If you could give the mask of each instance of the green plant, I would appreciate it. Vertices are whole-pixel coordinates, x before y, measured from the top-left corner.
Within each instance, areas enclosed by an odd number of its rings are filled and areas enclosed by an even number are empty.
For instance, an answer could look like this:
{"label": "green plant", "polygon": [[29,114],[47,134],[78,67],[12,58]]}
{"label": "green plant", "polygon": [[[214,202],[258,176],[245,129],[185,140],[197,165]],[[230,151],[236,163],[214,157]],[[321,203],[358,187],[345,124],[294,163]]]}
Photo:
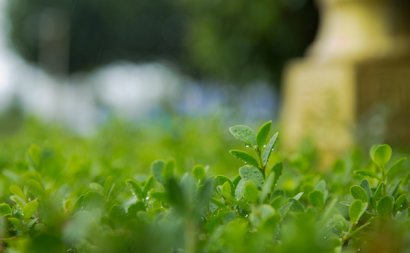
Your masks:
{"label": "green plant", "polygon": [[[0,226],[1,249],[6,252],[233,252],[363,252],[410,252],[409,182],[410,174],[405,160],[401,158],[391,163],[392,151],[388,145],[375,145],[370,152],[371,162],[363,169],[349,158],[338,162],[329,173],[320,173],[311,168],[307,170],[299,166],[302,162],[284,158],[276,152],[278,133],[271,134],[271,122],[267,122],[256,131],[249,127],[241,125],[230,127],[231,134],[244,145],[244,149],[230,150],[231,154],[245,163],[234,176],[214,175],[207,165],[193,165],[189,171],[180,170],[175,159],[159,160],[152,163],[150,173],[140,173],[131,163],[118,167],[104,159],[118,159],[113,156],[107,158],[107,153],[90,155],[80,146],[81,155],[71,159],[63,152],[48,146],[33,145],[21,156],[14,157],[1,149]],[[80,140],[71,143],[67,137],[62,142],[66,148],[73,149]],[[9,147],[18,152],[17,148],[9,143]],[[97,153],[104,151],[100,146]],[[304,156],[295,159],[309,159]],[[129,142],[129,138],[121,141]]]}

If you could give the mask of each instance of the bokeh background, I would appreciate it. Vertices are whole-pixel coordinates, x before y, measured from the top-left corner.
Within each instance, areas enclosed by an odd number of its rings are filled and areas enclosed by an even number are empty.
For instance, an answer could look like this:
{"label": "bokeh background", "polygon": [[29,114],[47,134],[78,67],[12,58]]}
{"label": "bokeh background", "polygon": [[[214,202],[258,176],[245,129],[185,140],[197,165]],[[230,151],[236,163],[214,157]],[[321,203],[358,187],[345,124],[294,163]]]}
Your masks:
{"label": "bokeh background", "polygon": [[255,3],[242,0],[217,1],[157,0],[122,1],[70,0],[1,0],[0,47],[1,78],[0,83],[1,108],[3,112],[18,107],[23,112],[43,118],[62,122],[80,131],[87,132],[112,115],[134,120],[143,116],[152,116],[163,110],[173,113],[192,114],[228,113],[234,115],[238,114],[246,118],[276,118],[282,69],[288,60],[302,55],[314,38],[318,22],[318,12],[312,0],[277,1],[261,0]]}
{"label": "bokeh background", "polygon": [[[282,71],[289,59],[302,56],[315,37],[319,19],[316,4],[311,0],[259,0],[255,2],[243,0],[202,0],[198,1],[180,0],[104,0],[0,0],[0,137],[3,143],[7,143],[23,153],[33,143],[46,150],[50,148],[63,150],[68,158],[86,154],[107,157],[105,166],[121,168],[134,163],[136,168],[147,168],[154,159],[174,157],[180,168],[187,169],[195,163],[211,164],[216,171],[228,171],[227,164],[240,164],[228,155],[226,144],[231,141],[227,128],[231,125],[241,123],[256,126],[269,119],[277,120],[280,102]],[[3,149],[2,167],[8,167],[6,156],[13,155]]]}

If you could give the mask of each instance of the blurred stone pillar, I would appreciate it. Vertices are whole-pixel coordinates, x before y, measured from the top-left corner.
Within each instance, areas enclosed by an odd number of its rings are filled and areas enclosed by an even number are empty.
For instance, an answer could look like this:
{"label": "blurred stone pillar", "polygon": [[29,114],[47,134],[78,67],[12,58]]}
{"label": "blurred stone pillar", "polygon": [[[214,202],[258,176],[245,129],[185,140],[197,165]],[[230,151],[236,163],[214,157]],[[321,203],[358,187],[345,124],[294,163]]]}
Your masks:
{"label": "blurred stone pillar", "polygon": [[335,155],[342,153],[355,143],[358,124],[373,113],[375,117],[382,116],[377,113],[377,108],[383,108],[386,116],[384,122],[376,121],[378,125],[373,127],[385,133],[386,141],[410,146],[410,5],[408,0],[318,0],[321,16],[321,23],[316,41],[312,45],[304,59],[295,60],[288,65],[284,77],[284,103],[282,113],[282,139],[286,150],[295,150],[305,138],[311,140],[325,155],[325,164],[331,161]]}

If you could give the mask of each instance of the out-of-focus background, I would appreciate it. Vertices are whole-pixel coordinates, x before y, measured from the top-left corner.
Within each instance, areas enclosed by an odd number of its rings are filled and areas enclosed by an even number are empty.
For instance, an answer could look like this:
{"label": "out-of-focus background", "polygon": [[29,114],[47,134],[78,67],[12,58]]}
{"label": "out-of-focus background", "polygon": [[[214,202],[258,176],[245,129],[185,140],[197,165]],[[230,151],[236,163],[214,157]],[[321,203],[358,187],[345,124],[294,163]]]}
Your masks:
{"label": "out-of-focus background", "polygon": [[269,119],[277,117],[279,99],[278,90],[284,65],[291,58],[301,56],[314,38],[318,23],[318,13],[312,0],[277,1],[263,0],[253,3],[246,1],[231,1],[141,0],[137,1],[53,0],[0,0],[0,60],[1,68],[0,91],[0,110],[4,113],[11,110],[17,110],[43,119],[62,122],[80,132],[88,132],[112,116],[135,120],[156,115],[161,112],[195,115],[221,113],[228,116],[239,115],[247,120],[260,119]]}
{"label": "out-of-focus background", "polygon": [[154,159],[174,157],[182,169],[196,163],[212,164],[218,171],[225,171],[227,162],[237,164],[226,151],[226,145],[231,139],[227,130],[229,125],[241,123],[255,126],[269,119],[278,120],[279,113],[282,71],[289,59],[302,56],[315,37],[319,18],[316,4],[311,0],[299,0],[283,1],[261,0],[254,2],[239,0],[218,1],[158,0],[105,0],[0,0],[0,139],[21,148],[34,143],[44,146],[78,149],[78,155],[97,153],[114,167],[129,164],[147,168]]}

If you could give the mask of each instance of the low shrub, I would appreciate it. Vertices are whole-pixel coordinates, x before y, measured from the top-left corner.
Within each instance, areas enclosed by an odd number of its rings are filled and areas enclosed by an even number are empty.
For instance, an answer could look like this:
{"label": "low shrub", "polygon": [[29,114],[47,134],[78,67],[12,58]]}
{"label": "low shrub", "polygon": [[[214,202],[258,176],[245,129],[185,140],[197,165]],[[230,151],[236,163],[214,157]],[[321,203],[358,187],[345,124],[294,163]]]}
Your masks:
{"label": "low shrub", "polygon": [[[114,163],[106,162],[116,157],[92,156],[86,153],[68,158],[50,144],[46,148],[34,144],[25,152],[25,157],[11,155],[19,149],[10,144],[1,148],[0,203],[0,252],[187,252],[233,252],[410,252],[409,183],[410,175],[405,158],[392,159],[392,148],[386,144],[373,146],[370,152],[370,160],[358,160],[356,156],[338,161],[329,172],[320,172],[306,166],[309,155],[302,155],[297,158],[287,159],[276,153],[276,143],[280,135],[271,131],[271,122],[266,122],[256,131],[247,126],[239,125],[231,127],[228,131],[244,146],[228,151],[231,155],[244,163],[238,170],[233,162],[231,170],[238,171],[235,176],[214,175],[210,166],[196,164],[187,172],[178,168],[174,159],[153,161],[150,173],[143,173],[130,163],[116,167]],[[62,149],[71,149],[76,145],[74,139],[70,143]]]}

